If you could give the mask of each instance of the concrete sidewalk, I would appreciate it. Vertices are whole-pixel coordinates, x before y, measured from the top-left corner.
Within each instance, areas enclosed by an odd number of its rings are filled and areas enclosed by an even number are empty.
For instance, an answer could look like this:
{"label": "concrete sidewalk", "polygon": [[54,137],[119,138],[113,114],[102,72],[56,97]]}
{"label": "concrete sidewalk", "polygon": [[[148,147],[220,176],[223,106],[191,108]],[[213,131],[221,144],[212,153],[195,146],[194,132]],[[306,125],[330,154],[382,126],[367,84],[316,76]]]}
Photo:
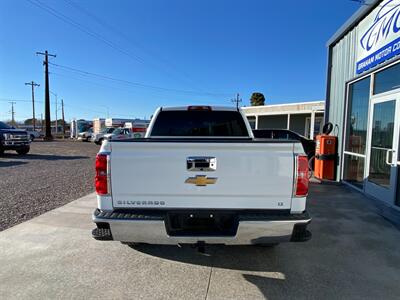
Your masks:
{"label": "concrete sidewalk", "polygon": [[306,243],[294,243],[282,244],[272,249],[253,247],[230,247],[218,246],[208,247],[206,256],[189,247],[180,248],[169,246],[142,246],[134,250],[117,242],[99,242],[92,239],[90,233],[94,226],[91,222],[91,213],[96,204],[94,195],[92,194],[0,233],[0,294],[3,299],[103,298],[108,299],[126,298],[137,299],[275,299],[333,299],[342,298],[377,299],[400,299],[399,277],[400,273],[400,231],[374,212],[374,208],[362,195],[345,187],[312,185],[309,201],[309,210],[313,217],[311,228],[313,239]]}

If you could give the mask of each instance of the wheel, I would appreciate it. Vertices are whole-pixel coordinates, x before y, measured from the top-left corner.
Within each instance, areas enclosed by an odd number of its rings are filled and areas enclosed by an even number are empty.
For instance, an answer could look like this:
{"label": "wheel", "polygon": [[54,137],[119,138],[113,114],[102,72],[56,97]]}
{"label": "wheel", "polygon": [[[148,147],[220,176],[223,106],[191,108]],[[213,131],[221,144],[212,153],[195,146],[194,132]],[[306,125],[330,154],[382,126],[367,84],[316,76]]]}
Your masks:
{"label": "wheel", "polygon": [[101,145],[104,139],[105,138],[100,138],[98,142],[98,145]]}
{"label": "wheel", "polygon": [[258,243],[260,244],[255,244],[255,246],[260,247],[268,248],[272,248],[275,247],[279,245],[279,243]]}
{"label": "wheel", "polygon": [[30,136],[30,140],[33,141],[34,141],[35,137],[32,133]]}
{"label": "wheel", "polygon": [[25,148],[17,150],[15,151],[19,154],[17,155],[26,155],[30,150],[29,146],[28,148]]}

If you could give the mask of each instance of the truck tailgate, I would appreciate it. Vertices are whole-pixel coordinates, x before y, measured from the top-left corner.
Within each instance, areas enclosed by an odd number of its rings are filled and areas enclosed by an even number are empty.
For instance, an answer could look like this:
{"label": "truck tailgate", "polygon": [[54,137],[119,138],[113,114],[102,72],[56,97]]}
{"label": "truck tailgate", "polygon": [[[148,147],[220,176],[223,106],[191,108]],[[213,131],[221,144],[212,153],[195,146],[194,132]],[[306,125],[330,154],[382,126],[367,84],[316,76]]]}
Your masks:
{"label": "truck tailgate", "polygon": [[[258,143],[246,142],[242,143],[202,142],[183,142],[179,143],[165,142],[113,142],[111,146],[111,155],[110,162],[112,199],[114,208],[174,208],[207,209],[211,208],[220,209],[290,209],[293,185],[294,164],[293,143]],[[187,161],[188,157],[216,157],[216,171],[191,171],[187,169]],[[207,183],[202,176],[207,176]],[[203,187],[195,184],[204,183]],[[198,181],[201,177],[204,182]]]}

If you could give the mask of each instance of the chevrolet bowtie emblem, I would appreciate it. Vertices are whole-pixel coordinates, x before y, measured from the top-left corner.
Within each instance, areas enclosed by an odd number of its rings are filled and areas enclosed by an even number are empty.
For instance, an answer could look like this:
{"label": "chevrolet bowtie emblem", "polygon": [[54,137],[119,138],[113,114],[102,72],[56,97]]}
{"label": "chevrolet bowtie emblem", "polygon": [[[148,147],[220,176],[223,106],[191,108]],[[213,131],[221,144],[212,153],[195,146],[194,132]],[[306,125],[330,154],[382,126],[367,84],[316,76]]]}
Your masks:
{"label": "chevrolet bowtie emblem", "polygon": [[190,177],[186,179],[185,183],[195,184],[197,186],[205,186],[209,184],[215,184],[217,180],[217,178],[209,178],[205,175],[198,175],[195,177]]}

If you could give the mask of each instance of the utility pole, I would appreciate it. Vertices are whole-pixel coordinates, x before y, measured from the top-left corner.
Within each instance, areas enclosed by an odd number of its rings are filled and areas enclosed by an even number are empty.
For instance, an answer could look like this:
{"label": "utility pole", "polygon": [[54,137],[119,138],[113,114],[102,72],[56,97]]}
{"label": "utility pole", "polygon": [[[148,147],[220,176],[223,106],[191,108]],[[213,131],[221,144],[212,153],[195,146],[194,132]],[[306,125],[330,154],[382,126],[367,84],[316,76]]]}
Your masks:
{"label": "utility pole", "polygon": [[43,115],[41,112],[41,131],[43,134],[43,128],[44,130],[43,125]]}
{"label": "utility pole", "polygon": [[55,123],[55,133],[57,136],[58,132],[58,112],[57,114],[58,108],[58,98],[57,94],[53,94],[55,95],[56,102],[55,103],[55,118],[56,116]]}
{"label": "utility pole", "polygon": [[63,139],[65,136],[65,125],[64,110],[64,104],[63,99],[61,99],[62,113],[63,129]]}
{"label": "utility pole", "polygon": [[33,81],[32,81],[28,83],[25,83],[25,85],[31,85],[32,93],[32,111],[33,117],[32,121],[33,125],[33,129],[35,132],[36,126],[35,112],[34,95],[34,87],[38,87],[41,85],[39,84],[38,84]]}
{"label": "utility pole", "polygon": [[46,127],[45,138],[46,140],[50,140],[52,139],[51,130],[51,124],[50,117],[51,119],[50,112],[50,104],[49,85],[49,81],[48,62],[48,58],[49,56],[54,57],[56,57],[56,55],[49,54],[47,50],[43,53],[44,52],[36,52],[36,54],[44,55],[45,59],[43,63],[45,66],[45,119]]}
{"label": "utility pole", "polygon": [[239,109],[239,103],[243,101],[241,100],[243,99],[239,98],[239,93],[237,93],[236,98],[231,100],[233,103],[236,103],[236,108]]}
{"label": "utility pole", "polygon": [[12,104],[11,105],[11,113],[12,121],[11,119],[12,126],[15,126],[15,117],[14,104],[15,104],[17,103],[12,101],[8,103]]}

